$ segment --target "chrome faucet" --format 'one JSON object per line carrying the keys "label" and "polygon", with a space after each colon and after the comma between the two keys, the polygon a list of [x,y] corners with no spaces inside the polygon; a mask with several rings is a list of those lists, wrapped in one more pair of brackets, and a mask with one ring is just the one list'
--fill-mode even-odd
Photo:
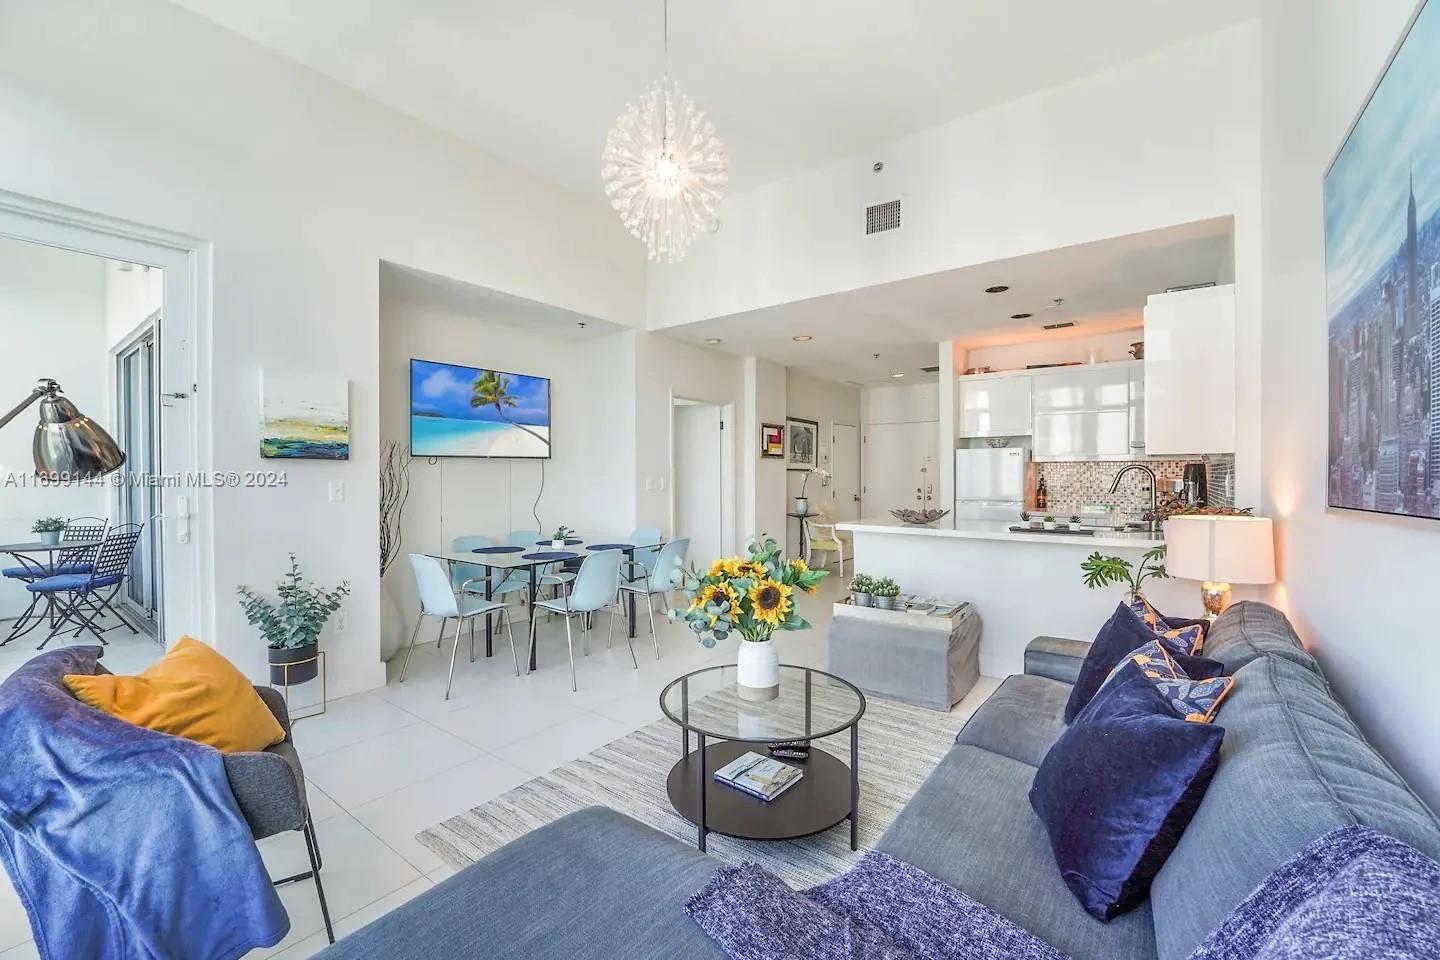
{"label": "chrome faucet", "polygon": [[1135,470],[1143,471],[1148,477],[1150,482],[1149,494],[1150,498],[1149,518],[1144,525],[1147,530],[1153,533],[1159,529],[1158,512],[1158,478],[1152,469],[1139,462],[1129,464],[1121,468],[1115,475],[1109,493],[1115,494],[1122,479],[1129,472]]}

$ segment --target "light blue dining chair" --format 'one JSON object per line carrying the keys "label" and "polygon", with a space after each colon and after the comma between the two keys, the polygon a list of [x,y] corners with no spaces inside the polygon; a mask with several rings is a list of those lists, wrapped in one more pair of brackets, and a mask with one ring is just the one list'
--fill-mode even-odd
{"label": "light blue dining chair", "polygon": [[654,568],[660,552],[659,544],[663,538],[660,528],[650,527],[641,527],[632,531],[628,540],[641,549],[635,549],[632,563],[626,566],[626,579],[633,581],[648,577]]}
{"label": "light blue dining chair", "polygon": [[[582,638],[588,656],[588,619],[585,615],[607,608],[614,608],[609,624],[608,644],[613,634],[615,616],[623,616],[619,602],[620,566],[625,554],[617,549],[586,554],[569,593],[554,599],[537,602],[536,607],[564,617],[572,678],[572,691],[578,690],[575,666],[571,617],[582,616]],[[536,640],[537,618],[531,617],[527,664],[533,653]],[[633,664],[639,667],[626,629],[625,633]]]}
{"label": "light blue dining chair", "polygon": [[[528,592],[528,578],[512,570],[493,570],[487,574],[485,568],[479,564],[452,562],[450,566],[450,578],[453,589],[458,593],[463,590],[467,582],[476,581],[470,591],[483,597],[488,583],[491,599],[498,599],[502,604],[507,602],[507,594]],[[462,554],[494,545],[490,537],[482,535],[465,535],[452,539],[452,554]],[[475,621],[473,617],[469,623],[472,646]],[[443,632],[437,647],[443,644]]]}
{"label": "light blue dining chair", "polygon": [[[442,644],[446,623],[453,617],[457,622],[444,699],[449,699],[462,624],[475,618],[498,612],[503,620],[510,642],[515,676],[519,675],[517,654],[508,610],[503,603],[478,596],[469,590],[476,581],[466,581],[458,593],[454,589],[441,561],[433,557],[410,553],[409,558],[415,578],[420,602],[420,609],[398,681],[403,684],[421,623],[426,616],[441,617],[440,634]],[[474,634],[472,629],[470,640],[470,660],[475,661]]]}
{"label": "light blue dining chair", "polygon": [[661,548],[648,576],[621,585],[620,591],[645,597],[656,658],[661,658],[653,610],[653,599],[657,594],[664,596],[680,585],[680,576],[690,543],[688,537],[668,542]]}
{"label": "light blue dining chair", "polygon": [[[506,541],[511,545],[526,547],[530,552],[547,550],[549,545],[540,546],[541,536],[539,530],[517,530],[510,533]],[[563,592],[560,588],[574,581],[576,574],[569,571],[557,570],[553,572],[537,572],[537,587],[555,586],[557,595]]]}

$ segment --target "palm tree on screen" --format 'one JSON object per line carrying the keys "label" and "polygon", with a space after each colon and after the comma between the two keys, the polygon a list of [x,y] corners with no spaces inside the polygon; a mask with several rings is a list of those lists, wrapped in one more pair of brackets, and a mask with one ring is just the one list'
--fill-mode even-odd
{"label": "palm tree on screen", "polygon": [[549,443],[545,438],[530,428],[511,419],[506,411],[507,407],[514,408],[519,404],[514,396],[509,393],[507,379],[497,371],[483,369],[474,384],[470,404],[472,408],[487,406],[493,406],[503,421],[529,434],[544,443]]}

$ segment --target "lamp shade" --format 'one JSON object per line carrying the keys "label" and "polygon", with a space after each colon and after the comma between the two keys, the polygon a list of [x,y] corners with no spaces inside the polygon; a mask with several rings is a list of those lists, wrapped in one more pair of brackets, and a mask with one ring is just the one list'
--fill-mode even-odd
{"label": "lamp shade", "polygon": [[1178,578],[1230,584],[1268,584],[1275,580],[1272,520],[1260,517],[1187,515],[1172,517],[1166,521],[1166,568],[1170,575]]}
{"label": "lamp shade", "polygon": [[97,423],[81,413],[71,401],[55,390],[40,400],[39,419],[34,435],[33,456],[37,474],[48,479],[61,482],[93,479],[118,469],[125,461],[125,456],[111,436]]}

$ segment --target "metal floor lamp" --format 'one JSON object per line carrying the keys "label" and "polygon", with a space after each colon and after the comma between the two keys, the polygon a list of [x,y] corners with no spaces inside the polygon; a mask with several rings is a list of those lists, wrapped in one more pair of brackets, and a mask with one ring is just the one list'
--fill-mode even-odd
{"label": "metal floor lamp", "polygon": [[97,423],[81,413],[71,400],[65,397],[59,383],[52,379],[41,379],[29,395],[0,418],[0,429],[39,400],[39,422],[34,433],[33,452],[36,473],[45,479],[63,483],[97,478],[120,468],[127,459],[113,438]]}

